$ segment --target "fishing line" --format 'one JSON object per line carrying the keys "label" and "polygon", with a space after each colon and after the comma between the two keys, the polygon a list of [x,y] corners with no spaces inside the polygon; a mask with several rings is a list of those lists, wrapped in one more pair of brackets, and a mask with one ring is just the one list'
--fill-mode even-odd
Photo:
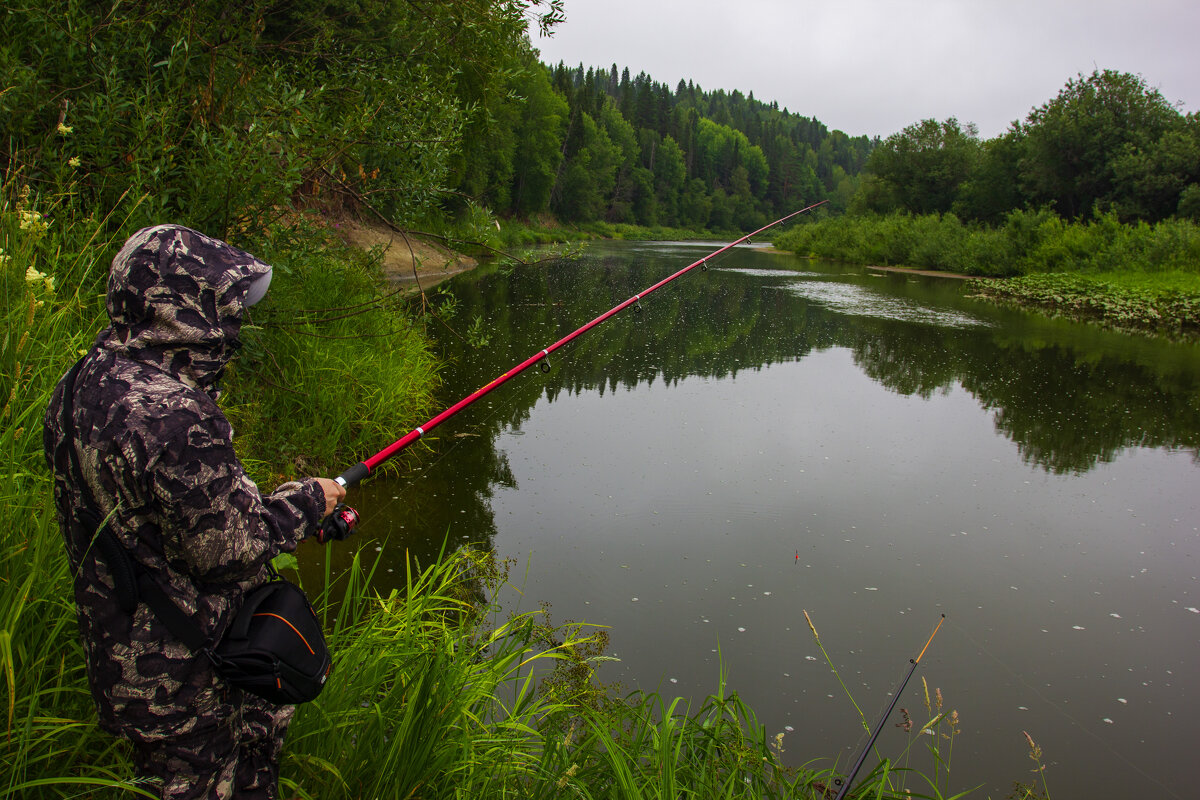
{"label": "fishing line", "polygon": [[1044,695],[1038,688],[1027,681],[1020,672],[1011,667],[1003,660],[974,638],[969,633],[950,622],[952,626],[976,647],[1002,667],[1018,682],[1034,694],[1046,705],[1053,709],[1081,731],[1093,739],[1120,760],[1144,778],[1158,784],[1166,793],[1179,800],[1183,798],[1158,779],[1146,772],[1054,701]]}

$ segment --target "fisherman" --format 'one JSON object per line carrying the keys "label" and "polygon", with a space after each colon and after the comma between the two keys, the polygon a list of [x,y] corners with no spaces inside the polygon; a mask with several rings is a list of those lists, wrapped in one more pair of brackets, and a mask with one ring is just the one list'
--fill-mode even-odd
{"label": "fisherman", "polygon": [[[114,573],[96,551],[79,517],[87,491],[130,556],[212,642],[217,640],[247,591],[269,579],[268,564],[276,554],[293,551],[300,540],[314,533],[346,493],[342,484],[321,477],[289,482],[264,495],[246,475],[232,447],[232,428],[217,405],[219,379],[238,348],[244,310],[264,297],[273,268],[233,246],[184,227],[163,224],[135,232],[113,260],[106,296],[110,325],[99,334],[78,371],[73,394],[75,442],[63,430],[64,381],[55,389],[45,418],[44,449],[54,474],[55,505],[73,573],[76,613],[86,656],[88,680],[103,728],[132,742],[137,773],[164,798],[276,798],[280,749],[294,706],[277,706],[224,683],[207,658],[188,649],[143,602],[131,616],[117,605]],[[73,478],[67,448],[75,448],[85,488]]]}

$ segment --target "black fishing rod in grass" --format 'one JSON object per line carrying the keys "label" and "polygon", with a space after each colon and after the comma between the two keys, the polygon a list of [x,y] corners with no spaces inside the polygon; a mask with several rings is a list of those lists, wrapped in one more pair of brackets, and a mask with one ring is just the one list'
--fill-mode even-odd
{"label": "black fishing rod in grass", "polygon": [[490,382],[411,431],[387,447],[347,470],[334,480],[346,487],[353,486],[369,475],[378,467],[436,427],[538,362],[542,362],[543,370],[548,371],[548,355],[630,306],[635,304],[640,310],[640,300],[697,267],[707,268],[707,262],[739,244],[748,241],[754,236],[821,205],[828,201],[822,201],[785,216],[712,252],[614,307],[505,372]]}
{"label": "black fishing rod in grass", "polygon": [[911,660],[911,666],[893,699],[873,730],[868,741],[860,753],[850,772],[844,780],[835,800],[843,800],[849,791],[852,784],[887,720],[890,716],[906,686],[945,618],[945,614],[943,614],[926,644],[917,657]]}

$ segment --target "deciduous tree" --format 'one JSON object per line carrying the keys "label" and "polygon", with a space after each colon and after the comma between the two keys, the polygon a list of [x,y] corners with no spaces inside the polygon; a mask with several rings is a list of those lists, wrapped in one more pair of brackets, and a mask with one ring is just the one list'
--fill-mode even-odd
{"label": "deciduous tree", "polygon": [[961,127],[954,117],[942,122],[928,118],[889,137],[871,153],[867,167],[876,182],[865,189],[872,193],[869,203],[873,210],[888,211],[898,208],[921,214],[950,212],[959,193],[979,158],[980,146],[974,126]]}
{"label": "deciduous tree", "polygon": [[1157,90],[1149,88],[1140,76],[1108,70],[1070,80],[1058,96],[1030,112],[1025,127],[1026,150],[1019,166],[1023,189],[1032,204],[1049,203],[1063,216],[1073,218],[1091,214],[1097,205],[1104,209],[1120,204],[1117,162],[1131,152],[1147,152],[1177,121],[1179,115]]}

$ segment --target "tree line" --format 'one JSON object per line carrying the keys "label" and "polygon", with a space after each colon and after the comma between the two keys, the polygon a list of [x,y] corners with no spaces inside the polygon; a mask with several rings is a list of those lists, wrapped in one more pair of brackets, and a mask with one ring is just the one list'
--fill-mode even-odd
{"label": "tree line", "polygon": [[737,91],[706,91],[687,80],[672,87],[627,69],[542,64],[528,36],[533,28],[548,31],[563,17],[562,0],[464,0],[450,4],[398,0],[339,0],[318,4],[263,0],[231,5],[221,0],[144,0],[132,5],[114,0],[9,0],[0,19],[0,158],[6,177],[45,197],[66,198],[133,224],[171,219],[227,237],[262,230],[297,206],[379,215],[404,226],[491,215],[581,223],[599,221],[726,231],[751,229],[808,203],[828,199],[831,212],[953,214],[966,222],[1001,223],[1013,209],[1050,209],[1068,219],[1115,213],[1122,221],[1200,218],[1200,117],[1182,114],[1139,77],[1107,70],[1081,76],[1002,135],[985,141],[957,119],[920,121],[882,141],[828,129],[823,123]]}
{"label": "tree line", "polygon": [[1123,222],[1154,223],[1173,218],[1200,220],[1200,114],[1184,115],[1140,76],[1108,70],[1070,79],[1056,97],[1031,110],[1025,120],[1014,122],[1003,135],[981,141],[974,126],[954,119],[920,121],[885,139],[870,155],[860,188],[849,208],[858,213],[903,211],[915,214],[953,214],[965,220],[1000,224],[1013,209],[1050,209],[1066,220],[1084,220],[1111,214]]}
{"label": "tree line", "polygon": [[529,39],[530,29],[550,30],[562,17],[562,0],[467,0],[450,4],[371,0],[304,4],[262,0],[233,5],[217,0],[106,2],[83,0],[11,0],[0,17],[0,156],[6,176],[47,197],[67,198],[105,213],[121,207],[134,223],[175,220],[224,236],[262,230],[296,205],[377,214],[405,226],[455,218],[481,208],[493,215],[535,218],[549,214],[569,223],[604,221],[722,230],[753,227],[808,202],[830,197],[847,206],[873,143],[735,91],[707,92],[687,81],[671,90],[642,72],[542,65]]}
{"label": "tree line", "polygon": [[460,191],[498,213],[532,216],[548,212],[567,222],[602,221],[718,230],[750,230],[816,199],[830,199],[843,210],[848,204],[873,144],[867,136],[850,137],[817,121],[735,91],[707,92],[690,81],[680,81],[674,90],[643,73],[631,78],[630,70],[540,65],[529,52],[523,70],[513,73],[509,95],[500,98],[469,138]]}
{"label": "tree line", "polygon": [[481,119],[510,94],[513,71],[529,51],[528,29],[549,29],[562,18],[562,0],[457,0],[453,4],[400,0],[335,0],[319,3],[255,0],[234,4],[219,0],[9,0],[0,14],[0,165],[6,178],[49,203],[72,203],[127,226],[172,220],[230,238],[258,235],[299,206],[337,212],[353,205],[406,225],[453,208]]}

